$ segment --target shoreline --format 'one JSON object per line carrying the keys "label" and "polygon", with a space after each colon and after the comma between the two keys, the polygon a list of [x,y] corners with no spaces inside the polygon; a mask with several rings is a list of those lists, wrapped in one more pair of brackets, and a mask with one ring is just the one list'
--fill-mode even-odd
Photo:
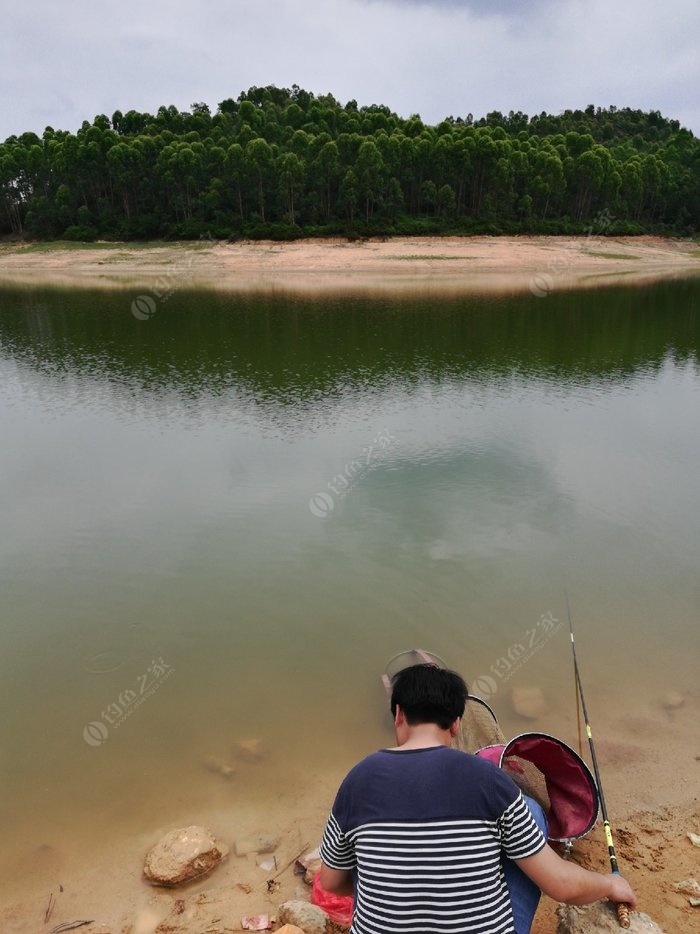
{"label": "shoreline", "polygon": [[[239,931],[241,916],[264,914],[277,918],[280,904],[290,899],[310,900],[311,890],[293,870],[294,859],[318,846],[326,815],[328,784],[318,777],[304,795],[294,795],[294,808],[273,806],[267,814],[259,813],[244,829],[220,809],[181,814],[178,819],[117,842],[73,866],[55,852],[35,852],[41,875],[52,879],[23,898],[8,898],[0,919],[5,934],[28,934],[38,929],[51,897],[55,903],[51,924],[77,919],[93,919],[84,929],[95,934],[187,934],[199,930],[222,934]],[[673,888],[680,880],[698,879],[697,852],[686,833],[700,831],[700,807],[696,798],[684,804],[639,810],[613,823],[613,835],[622,873],[630,880],[639,898],[639,911],[647,914],[667,933],[692,929],[699,909],[691,907],[686,896]],[[142,877],[145,853],[168,831],[193,824],[203,825],[231,849],[223,863],[203,878],[172,888],[152,887]],[[575,842],[571,859],[591,869],[608,873],[607,848],[600,819],[589,835]],[[236,854],[235,842],[258,832],[280,836],[271,865],[269,854],[251,852]],[[557,903],[543,895],[533,925],[531,934],[555,934]]]}
{"label": "shoreline", "polygon": [[[331,756],[327,768],[290,767],[287,749],[264,745],[260,757],[237,764],[237,775],[216,767],[220,757],[198,761],[192,774],[208,792],[191,801],[182,800],[166,775],[162,778],[173,799],[156,812],[131,823],[119,836],[102,832],[96,839],[86,826],[82,841],[51,839],[15,850],[13,862],[19,875],[6,891],[4,910],[0,910],[0,929],[7,934],[28,934],[38,928],[51,894],[56,901],[52,924],[77,919],[95,919],[85,930],[97,934],[187,934],[199,930],[222,934],[240,930],[240,917],[265,913],[275,917],[280,904],[289,899],[310,897],[310,890],[292,870],[293,858],[318,846],[330,803],[349,764]],[[654,700],[655,716],[641,709],[632,717],[602,721],[605,739],[598,744],[604,760],[606,792],[620,871],[628,877],[639,897],[639,910],[649,915],[665,932],[690,930],[699,915],[674,885],[684,879],[700,879],[698,852],[686,835],[700,832],[700,804],[693,775],[698,764],[693,745],[697,692],[688,692],[682,704],[667,711]],[[205,826],[230,848],[230,856],[210,874],[197,881],[170,889],[152,887],[141,877],[145,853],[168,831],[193,824]],[[589,868],[608,873],[607,848],[600,816],[590,834],[574,843],[572,858]],[[260,837],[279,836],[274,870],[259,865],[272,857],[268,852],[236,854],[236,842]],[[553,934],[556,930],[556,903],[543,896],[531,934]],[[571,732],[554,712],[544,731],[566,736]],[[674,751],[678,737],[685,737],[686,758],[680,760]],[[282,772],[286,779],[274,795],[268,785]],[[522,721],[520,729],[536,729],[546,725]],[[272,876],[278,885],[268,889],[267,882]],[[658,730],[663,723],[666,727],[664,740]]]}
{"label": "shoreline", "polygon": [[0,285],[46,285],[101,288],[138,287],[148,289],[156,301],[164,301],[181,288],[203,287],[226,291],[306,294],[407,292],[474,293],[521,293],[544,297],[554,290],[593,288],[618,284],[643,284],[667,279],[700,275],[700,245],[691,241],[653,237],[551,237],[538,236],[452,237],[387,238],[355,242],[342,238],[286,242],[260,241],[223,242],[211,241],[137,245],[122,243],[2,245],[0,249]]}

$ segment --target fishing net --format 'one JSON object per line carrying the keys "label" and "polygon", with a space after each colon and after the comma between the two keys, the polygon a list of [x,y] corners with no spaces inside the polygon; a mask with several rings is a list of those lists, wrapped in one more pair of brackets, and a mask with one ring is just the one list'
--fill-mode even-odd
{"label": "fishing net", "polygon": [[[482,747],[506,742],[494,712],[486,702],[477,696],[469,694],[459,731],[453,742],[454,746],[468,752],[475,752]],[[390,699],[392,679],[404,668],[418,664],[432,664],[440,668],[447,668],[445,661],[437,654],[420,649],[409,649],[396,654],[387,663],[382,679],[388,699]]]}
{"label": "fishing net", "polygon": [[[487,759],[506,771],[525,794],[535,799],[542,807],[548,818],[548,839],[558,842],[572,841],[588,833],[594,825],[598,814],[598,791],[591,772],[577,753],[561,740],[544,733],[524,733],[507,742],[491,707],[479,697],[469,695],[459,731],[453,743],[455,747]],[[421,649],[410,649],[393,656],[387,664],[382,679],[388,698],[391,694],[391,679],[404,668],[417,664],[432,664],[443,669],[449,667],[438,655]]]}
{"label": "fishing net", "polygon": [[522,790],[540,803],[547,814],[549,839],[558,843],[579,839],[591,830],[597,818],[599,804],[597,788],[590,770],[574,750],[558,738],[542,733],[523,733],[504,744],[494,745],[478,750],[476,754],[491,761],[505,770]]}
{"label": "fishing net", "polygon": [[398,672],[413,665],[422,664],[431,664],[444,669],[448,667],[445,661],[437,654],[420,649],[409,649],[400,652],[391,657],[387,663],[382,677],[382,681],[389,696],[391,692],[391,681]]}

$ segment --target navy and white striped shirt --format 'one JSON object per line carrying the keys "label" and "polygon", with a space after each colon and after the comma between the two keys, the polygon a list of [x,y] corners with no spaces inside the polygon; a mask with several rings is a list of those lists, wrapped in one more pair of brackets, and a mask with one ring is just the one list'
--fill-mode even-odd
{"label": "navy and white striped shirt", "polygon": [[444,746],[405,750],[382,750],[365,758],[348,773],[338,792],[323,837],[320,854],[326,866],[355,873],[355,909],[351,934],[511,934],[514,930],[510,902],[501,863],[503,854],[513,859],[527,858],[542,849],[546,842],[529,811],[517,786],[504,772],[485,760]]}

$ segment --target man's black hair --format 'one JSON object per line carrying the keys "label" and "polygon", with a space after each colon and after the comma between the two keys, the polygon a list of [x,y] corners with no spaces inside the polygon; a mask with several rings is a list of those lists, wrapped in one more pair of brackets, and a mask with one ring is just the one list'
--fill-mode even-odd
{"label": "man's black hair", "polygon": [[410,726],[425,723],[435,723],[442,729],[447,729],[458,718],[463,716],[468,694],[467,685],[460,675],[452,671],[439,668],[432,664],[419,664],[402,669],[392,678],[391,712],[395,717],[397,705],[401,708]]}

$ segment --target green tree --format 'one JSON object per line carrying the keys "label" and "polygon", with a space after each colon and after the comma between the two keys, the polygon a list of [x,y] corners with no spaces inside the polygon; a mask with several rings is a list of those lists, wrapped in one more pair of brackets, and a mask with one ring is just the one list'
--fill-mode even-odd
{"label": "green tree", "polygon": [[259,211],[262,222],[265,223],[265,188],[273,165],[274,155],[272,149],[265,139],[257,138],[250,141],[245,148],[246,162],[251,175],[255,180],[257,186]]}
{"label": "green tree", "polygon": [[295,153],[286,153],[278,157],[276,166],[281,190],[286,204],[289,223],[295,226],[296,218],[295,202],[301,192],[305,174],[305,165]]}
{"label": "green tree", "polygon": [[456,210],[456,198],[454,190],[448,183],[441,186],[437,194],[437,211],[440,217],[445,218],[451,218],[455,216]]}
{"label": "green tree", "polygon": [[234,143],[228,149],[226,154],[225,165],[226,171],[234,186],[236,202],[241,223],[245,220],[243,201],[243,188],[246,178],[246,157],[242,146],[238,143]]}
{"label": "green tree", "polygon": [[351,224],[354,222],[355,214],[357,208],[359,187],[357,177],[355,172],[352,168],[347,170],[340,184],[338,201],[340,208],[344,211],[347,218]]}
{"label": "green tree", "polygon": [[689,131],[655,111],[588,106],[554,115],[492,112],[475,122],[472,115],[447,118],[428,127],[416,114],[405,120],[379,104],[359,108],[355,100],[343,105],[330,95],[317,97],[295,85],[290,89],[271,86],[251,88],[220,103],[213,117],[206,102],[197,102],[183,114],[174,106],[161,106],[155,114],[119,110],[84,121],[76,134],[47,127],[41,137],[28,132],[0,143],[0,234],[35,237],[98,235],[110,237],[191,236],[212,228],[225,237],[232,228],[264,236],[267,224],[285,217],[294,224],[354,224],[359,213],[365,221],[439,217],[444,230],[464,230],[464,216],[493,230],[586,230],[596,213],[606,208],[636,230],[673,231],[692,236],[700,226],[700,143]]}
{"label": "green tree", "polygon": [[338,177],[340,168],[340,158],[337,144],[330,139],[322,147],[312,165],[312,170],[322,182],[323,192],[323,203],[324,215],[326,222],[330,221],[332,209],[332,193]]}
{"label": "green tree", "polygon": [[361,145],[355,167],[355,173],[359,193],[364,205],[365,219],[368,223],[375,207],[381,196],[382,190],[382,173],[383,165],[381,155],[374,141],[368,140]]}
{"label": "green tree", "polygon": [[20,161],[15,147],[6,143],[0,145],[0,193],[7,223],[6,229],[18,236],[23,235],[23,205],[19,185]]}

